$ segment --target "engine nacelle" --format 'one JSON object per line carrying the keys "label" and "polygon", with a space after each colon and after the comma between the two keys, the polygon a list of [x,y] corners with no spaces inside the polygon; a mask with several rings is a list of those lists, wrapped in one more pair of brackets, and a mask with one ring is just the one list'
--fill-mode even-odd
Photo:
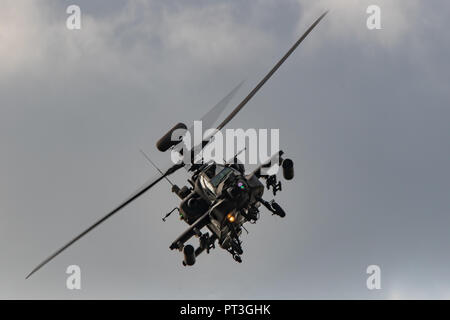
{"label": "engine nacelle", "polygon": [[191,245],[186,245],[183,249],[184,258],[183,263],[184,266],[191,266],[195,264],[195,250],[193,246]]}
{"label": "engine nacelle", "polygon": [[[185,124],[181,122],[177,124],[172,128],[161,138],[157,141],[156,145],[158,150],[162,152],[166,151],[173,146],[177,144],[181,141],[183,135],[187,128]],[[177,130],[179,130],[181,134],[178,135],[172,139],[172,134]]]}
{"label": "engine nacelle", "polygon": [[294,164],[292,160],[290,159],[284,159],[282,163],[283,175],[283,176],[286,180],[290,180],[293,179],[294,175]]}

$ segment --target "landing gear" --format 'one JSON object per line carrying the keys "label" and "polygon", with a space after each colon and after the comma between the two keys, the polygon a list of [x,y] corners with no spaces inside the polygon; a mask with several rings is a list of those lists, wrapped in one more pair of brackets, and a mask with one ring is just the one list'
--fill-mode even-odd
{"label": "landing gear", "polygon": [[240,240],[233,240],[231,243],[231,247],[233,250],[233,252],[237,253],[239,255],[243,254],[243,250],[239,241]]}
{"label": "landing gear", "polygon": [[271,202],[266,201],[261,198],[259,198],[258,201],[263,205],[270,211],[273,213],[271,214],[277,215],[282,218],[286,216],[286,214],[279,204],[273,200],[269,201]]}
{"label": "landing gear", "polygon": [[273,209],[273,214],[277,215],[282,218],[286,216],[286,214],[285,212],[278,203],[273,200],[270,202]]}
{"label": "landing gear", "polygon": [[233,247],[228,248],[227,250],[232,256],[235,261],[239,263],[242,263],[242,259],[240,255],[243,253],[241,248],[240,254],[239,254],[235,251]]}
{"label": "landing gear", "polygon": [[182,250],[184,255],[183,266],[191,266],[195,263],[196,257],[205,251],[209,254],[210,250],[215,248],[215,244],[214,244],[217,239],[216,235],[211,235],[207,232],[205,233],[200,233],[199,240],[199,247],[196,249],[193,248],[192,245],[188,245],[184,246]]}
{"label": "landing gear", "polygon": [[216,239],[216,237],[214,236],[210,236],[209,233],[205,233],[201,235],[199,240],[200,242],[200,247],[202,251],[205,250],[206,250],[207,254],[209,254],[210,250],[215,248],[215,244],[214,243]]}
{"label": "landing gear", "polygon": [[231,232],[231,236],[233,236],[229,240],[228,248],[226,250],[231,254],[233,258],[236,262],[241,263],[243,259],[239,256],[243,254],[243,250],[241,245],[241,241],[239,240],[239,236],[233,224],[229,224],[229,227]]}

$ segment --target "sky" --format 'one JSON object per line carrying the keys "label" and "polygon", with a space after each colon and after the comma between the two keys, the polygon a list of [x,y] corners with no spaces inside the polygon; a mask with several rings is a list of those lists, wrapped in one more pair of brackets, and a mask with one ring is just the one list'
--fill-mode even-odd
{"label": "sky", "polygon": [[[0,7],[0,296],[4,299],[450,299],[450,258],[449,254],[450,192],[450,89],[450,39],[447,34],[450,5],[446,0],[296,0],[216,1],[198,0],[176,1],[45,1],[3,0]],[[180,121],[191,125],[241,81],[246,80],[227,110],[231,111],[319,15],[329,8],[329,14],[227,128],[279,128],[281,149],[295,162],[295,180],[284,182],[283,191],[275,196],[288,215],[283,219],[262,211],[260,220],[243,235],[243,264],[235,263],[227,252],[219,249],[199,257],[195,266],[187,269],[181,265],[182,256],[168,246],[187,227],[174,216],[163,223],[160,218],[179,203],[165,181],[77,243],[26,281],[25,276],[48,255],[113,208],[156,172],[138,150],[142,148],[161,166],[168,162],[168,155],[158,151],[154,144],[167,130]],[[81,7],[81,30],[66,29],[66,7],[74,3]],[[74,264],[81,267],[81,290],[66,289],[66,267]],[[381,30],[368,30],[366,7],[375,4],[381,8]],[[381,290],[367,290],[367,266],[378,265],[381,270]],[[172,179],[181,186],[189,175],[180,171]]]}

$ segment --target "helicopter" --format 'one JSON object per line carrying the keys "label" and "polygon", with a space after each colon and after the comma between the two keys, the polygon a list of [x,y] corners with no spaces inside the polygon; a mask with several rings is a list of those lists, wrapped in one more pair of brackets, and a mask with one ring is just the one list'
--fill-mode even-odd
{"label": "helicopter", "polygon": [[[182,251],[184,257],[182,263],[185,267],[194,265],[198,256],[205,251],[209,253],[217,244],[223,249],[229,252],[235,261],[241,263],[243,251],[240,238],[245,223],[254,223],[259,219],[260,207],[264,207],[273,214],[283,218],[287,214],[275,200],[267,201],[262,198],[265,189],[271,190],[274,196],[281,190],[281,183],[277,178],[277,174],[265,174],[268,168],[277,165],[281,167],[284,179],[291,180],[294,176],[294,164],[292,160],[284,157],[284,153],[281,149],[267,161],[246,175],[244,165],[237,160],[237,153],[231,162],[219,163],[211,161],[197,163],[193,160],[197,154],[213,140],[214,133],[201,140],[200,144],[189,150],[180,149],[178,153],[191,161],[182,160],[163,170],[159,169],[147,155],[140,150],[158,171],[159,175],[151,179],[119,205],[70,241],[34,268],[26,277],[27,279],[70,246],[105,221],[145,193],[162,180],[166,179],[172,186],[172,190],[181,200],[180,205],[167,213],[163,220],[164,222],[174,211],[178,211],[180,219],[189,225],[188,229],[172,242],[169,249]],[[328,12],[327,10],[314,22],[275,65],[253,89],[215,129],[215,133],[219,131],[229,123],[236,115],[251,99],[325,16]],[[183,133],[191,131],[192,127],[188,130],[186,124],[179,122],[157,141],[156,146],[159,151],[164,152],[175,149],[180,146],[183,140]],[[214,123],[241,85],[242,83],[235,88],[201,119],[205,122]],[[191,176],[188,180],[189,186],[180,187],[172,183],[168,177],[176,172],[184,167]],[[199,239],[199,246],[195,248],[189,244],[185,243],[195,236]]]}

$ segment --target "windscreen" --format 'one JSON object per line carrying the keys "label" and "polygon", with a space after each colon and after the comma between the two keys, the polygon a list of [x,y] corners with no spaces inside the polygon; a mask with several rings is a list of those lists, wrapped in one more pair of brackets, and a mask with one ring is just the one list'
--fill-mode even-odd
{"label": "windscreen", "polygon": [[224,167],[217,175],[210,179],[211,184],[215,187],[217,187],[223,180],[223,179],[233,170],[228,167]]}

